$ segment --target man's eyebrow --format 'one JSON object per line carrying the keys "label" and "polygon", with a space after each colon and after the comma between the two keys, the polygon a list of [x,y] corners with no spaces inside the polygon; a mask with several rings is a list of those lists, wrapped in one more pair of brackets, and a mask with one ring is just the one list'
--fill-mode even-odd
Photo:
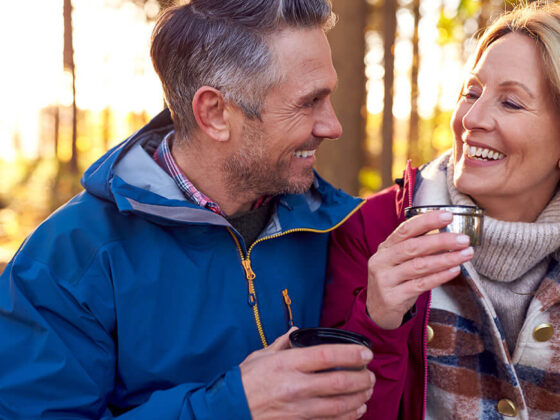
{"label": "man's eyebrow", "polygon": [[334,89],[332,90],[328,88],[318,88],[304,95],[301,99],[305,101],[316,97],[321,97],[329,95],[334,91]]}

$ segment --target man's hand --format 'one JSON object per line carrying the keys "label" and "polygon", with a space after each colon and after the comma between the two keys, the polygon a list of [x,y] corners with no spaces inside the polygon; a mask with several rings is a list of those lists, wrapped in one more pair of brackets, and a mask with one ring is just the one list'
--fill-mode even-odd
{"label": "man's hand", "polygon": [[473,249],[469,245],[469,236],[450,233],[424,234],[444,227],[452,221],[452,214],[445,211],[436,211],[416,216],[401,224],[379,247],[377,252],[368,261],[368,278],[367,307],[369,315],[376,324],[385,329],[394,329],[400,326],[404,315],[414,304],[419,295],[440,285],[456,277],[460,270],[460,265],[473,257]]}
{"label": "man's hand", "polygon": [[[292,330],[280,337],[266,349],[257,351],[248,356],[240,365],[243,385],[253,420],[270,419],[314,419],[321,418],[344,419],[357,419],[366,412],[365,402],[371,397],[375,380],[373,373],[364,368],[372,358],[372,352],[364,346],[343,344],[323,345],[301,348],[290,349],[288,336]],[[325,372],[317,372],[337,367],[346,367],[360,370],[340,370]]]}

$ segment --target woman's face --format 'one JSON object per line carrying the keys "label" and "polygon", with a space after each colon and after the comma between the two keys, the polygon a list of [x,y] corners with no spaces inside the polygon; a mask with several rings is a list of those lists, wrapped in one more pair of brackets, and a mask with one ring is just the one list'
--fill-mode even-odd
{"label": "woman's face", "polygon": [[554,105],[544,74],[539,52],[535,42],[525,35],[510,33],[495,41],[484,53],[465,84],[451,122],[454,139],[454,184],[458,190],[472,197],[477,204],[486,209],[488,215],[503,220],[533,222],[553,195],[560,179],[560,114],[558,106]]}

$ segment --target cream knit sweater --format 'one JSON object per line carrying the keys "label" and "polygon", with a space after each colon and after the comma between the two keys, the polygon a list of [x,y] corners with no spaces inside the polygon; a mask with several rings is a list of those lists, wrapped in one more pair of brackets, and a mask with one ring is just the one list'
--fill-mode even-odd
{"label": "cream knit sweater", "polygon": [[[560,251],[560,190],[555,195],[534,223],[514,222],[506,222],[485,216],[482,246],[476,248],[472,263],[479,275],[484,289],[491,300],[501,324],[510,353],[514,352],[519,332],[523,324],[529,303],[546,273],[552,254]],[[447,170],[447,184],[451,202],[458,205],[475,205],[471,198],[459,192],[453,185],[453,167],[451,158]]]}

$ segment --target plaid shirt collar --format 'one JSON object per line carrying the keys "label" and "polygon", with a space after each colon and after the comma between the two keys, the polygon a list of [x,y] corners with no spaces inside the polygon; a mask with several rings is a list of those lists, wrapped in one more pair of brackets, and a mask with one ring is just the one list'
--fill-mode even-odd
{"label": "plaid shirt collar", "polygon": [[[173,140],[175,131],[170,131],[164,138],[153,155],[153,158],[160,167],[171,177],[187,199],[202,207],[206,208],[225,217],[227,217],[220,208],[218,204],[214,202],[208,197],[197,189],[188,179],[184,173],[175,162],[171,153],[170,144]],[[254,203],[252,209],[258,208],[268,203],[272,198],[272,196],[263,196]]]}
{"label": "plaid shirt collar", "polygon": [[164,138],[154,153],[153,158],[159,166],[163,169],[170,175],[187,199],[202,207],[204,207],[212,211],[225,217],[226,216],[222,211],[217,203],[214,202],[208,197],[197,189],[188,179],[184,173],[175,162],[171,153],[170,144],[173,140],[175,131],[170,131]]}

